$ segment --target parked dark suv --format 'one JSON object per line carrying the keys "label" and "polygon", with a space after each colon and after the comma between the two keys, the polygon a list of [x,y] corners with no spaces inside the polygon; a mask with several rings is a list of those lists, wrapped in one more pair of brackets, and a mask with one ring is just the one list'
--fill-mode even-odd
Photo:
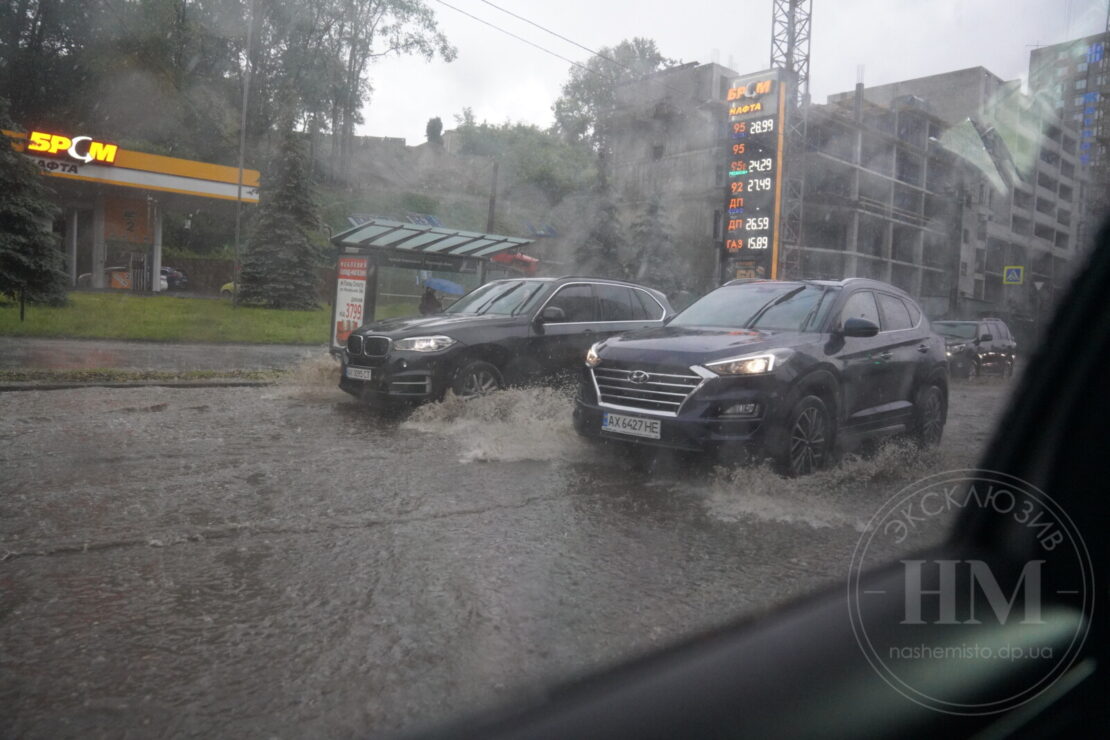
{"label": "parked dark suv", "polygon": [[463,397],[476,396],[541,375],[578,368],[592,343],[625,331],[663,326],[664,319],[674,314],[664,294],[640,285],[596,278],[566,277],[498,280],[485,284],[460,299],[439,315],[384,320],[361,327],[350,335],[342,360],[341,389],[365,400],[421,401],[442,398],[448,388]]}
{"label": "parked dark suv", "polygon": [[946,419],[948,388],[943,340],[931,331],[918,305],[903,291],[878,281],[853,278],[841,281],[733,281],[698,300],[659,329],[626,334],[596,343],[588,354],[574,413],[575,429],[586,437],[696,451],[720,451],[745,457],[770,455],[786,474],[805,474],[825,465],[836,449],[850,447],[864,439],[897,432],[911,432],[925,445],[939,442]]}
{"label": "parked dark suv", "polygon": [[972,376],[978,376],[985,372],[996,372],[1007,377],[1013,374],[1017,345],[1007,326],[1001,319],[985,318],[973,321],[937,321],[932,323],[933,329],[945,338],[950,371],[953,376],[966,378]]}

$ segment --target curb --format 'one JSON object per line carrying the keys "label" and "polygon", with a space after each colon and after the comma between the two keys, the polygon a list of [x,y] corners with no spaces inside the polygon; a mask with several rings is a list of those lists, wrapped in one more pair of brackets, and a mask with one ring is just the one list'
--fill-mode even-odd
{"label": "curb", "polygon": [[148,381],[118,382],[46,382],[0,383],[0,393],[22,391],[53,391],[92,388],[133,388],[156,387],[181,388],[187,389],[208,388],[260,387],[276,385],[277,381],[265,380],[191,381],[152,380]]}

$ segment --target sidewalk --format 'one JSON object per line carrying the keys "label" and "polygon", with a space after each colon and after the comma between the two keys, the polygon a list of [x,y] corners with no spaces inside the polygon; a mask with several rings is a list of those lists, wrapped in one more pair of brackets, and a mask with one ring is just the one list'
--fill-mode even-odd
{"label": "sidewalk", "polygon": [[305,359],[327,356],[327,346],[240,344],[174,343],[110,340],[0,337],[0,370],[64,370],[101,369],[166,371],[279,370],[290,369]]}

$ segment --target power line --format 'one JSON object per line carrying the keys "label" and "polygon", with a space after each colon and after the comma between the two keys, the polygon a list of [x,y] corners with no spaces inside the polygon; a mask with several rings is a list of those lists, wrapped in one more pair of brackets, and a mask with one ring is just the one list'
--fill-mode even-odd
{"label": "power line", "polygon": [[522,21],[585,51],[592,55],[631,71],[635,71],[630,66],[583,45],[565,36],[531,20],[499,6],[487,0],[480,0],[485,4]]}
{"label": "power line", "polygon": [[536,43],[524,38],[490,22],[448,3],[443,0],[435,0],[440,4],[452,9],[475,20],[546,53],[581,69],[588,72],[592,72],[592,70],[577,62],[561,55]]}
{"label": "power line", "polygon": [[[485,4],[533,26],[581,49],[592,55],[623,68],[634,74],[638,74],[634,68],[606,55],[591,49],[573,40],[524,17],[486,0],[481,0]],[[495,24],[452,5],[442,0],[435,0],[440,4],[450,8],[501,32],[568,63],[591,74],[597,74],[597,70],[592,70],[582,64],[569,59],[538,44],[515,34]],[[660,84],[665,88],[675,93],[684,94],[684,92],[660,80]]]}

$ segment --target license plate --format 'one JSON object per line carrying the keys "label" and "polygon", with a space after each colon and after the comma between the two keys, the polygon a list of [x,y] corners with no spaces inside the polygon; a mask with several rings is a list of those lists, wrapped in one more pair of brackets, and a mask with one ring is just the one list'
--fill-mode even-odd
{"label": "license plate", "polygon": [[601,429],[605,431],[628,435],[654,439],[660,439],[661,433],[661,420],[644,418],[611,413],[604,413],[602,418]]}
{"label": "license plate", "polygon": [[349,366],[346,369],[346,376],[351,379],[369,381],[373,379],[373,371],[369,368],[360,368]]}

